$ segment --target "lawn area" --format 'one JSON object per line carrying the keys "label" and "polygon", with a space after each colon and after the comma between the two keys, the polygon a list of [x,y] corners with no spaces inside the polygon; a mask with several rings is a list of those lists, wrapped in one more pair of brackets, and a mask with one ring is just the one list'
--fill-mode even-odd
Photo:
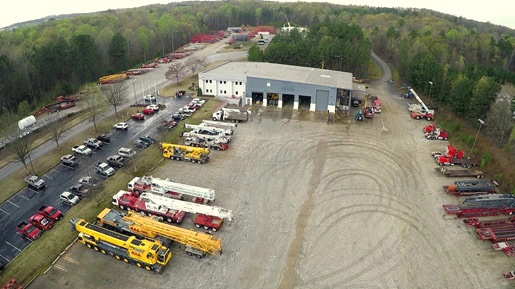
{"label": "lawn area", "polygon": [[[138,154],[128,165],[121,169],[113,176],[103,182],[102,186],[74,207],[67,213],[62,221],[58,222],[52,230],[44,234],[42,238],[32,243],[12,261],[0,276],[0,284],[4,284],[10,277],[14,277],[25,286],[49,267],[54,260],[76,237],[77,233],[70,230],[69,219],[74,218],[81,218],[91,222],[95,220],[97,214],[107,207],[111,207],[111,197],[121,189],[125,189],[129,181],[135,176],[141,176],[150,173],[155,167],[167,164],[172,161],[163,159],[159,149],[159,145],[156,143]],[[220,105],[220,101],[216,99],[210,99],[203,107],[185,121],[192,124],[198,124],[204,119],[210,119],[213,110]],[[118,118],[113,116],[98,123],[99,132],[110,130],[113,124],[124,119],[136,110],[136,108],[129,108],[120,112]],[[37,160],[37,166],[47,165],[47,170],[56,164],[63,151],[55,150]],[[185,129],[179,126],[159,137],[157,141],[175,143],[179,142],[179,135]],[[91,129],[65,143],[62,147],[68,147],[72,144],[80,141],[89,136],[95,136],[99,134]],[[177,90],[177,86],[171,89]]]}

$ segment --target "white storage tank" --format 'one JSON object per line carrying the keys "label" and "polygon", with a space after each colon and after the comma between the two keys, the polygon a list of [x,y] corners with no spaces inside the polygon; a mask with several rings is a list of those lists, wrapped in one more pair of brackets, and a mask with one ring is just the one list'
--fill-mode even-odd
{"label": "white storage tank", "polygon": [[35,124],[36,123],[36,119],[35,116],[31,115],[31,116],[25,118],[18,121],[18,126],[20,130],[24,130],[29,127]]}

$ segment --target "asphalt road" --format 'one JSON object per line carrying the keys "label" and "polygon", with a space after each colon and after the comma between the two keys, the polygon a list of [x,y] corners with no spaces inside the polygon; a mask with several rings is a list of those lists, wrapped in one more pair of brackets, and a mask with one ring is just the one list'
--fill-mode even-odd
{"label": "asphalt road", "polygon": [[108,156],[116,154],[120,147],[133,147],[133,143],[142,135],[148,135],[157,136],[158,133],[156,129],[158,123],[164,118],[174,113],[181,107],[188,103],[190,99],[160,98],[161,103],[166,105],[166,109],[161,111],[141,122],[129,120],[129,131],[122,131],[112,130],[111,143],[106,143],[101,149],[93,150],[93,155],[90,157],[81,157],[80,165],[76,169],[72,169],[61,165],[56,166],[41,177],[46,181],[47,188],[40,191],[25,188],[0,205],[0,230],[2,233],[0,237],[0,258],[2,263],[8,263],[31,242],[16,233],[16,226],[23,220],[27,220],[32,214],[36,213],[38,208],[43,205],[48,205],[53,206],[65,213],[69,210],[70,206],[61,204],[59,200],[59,195],[70,187],[78,182],[81,177],[90,175],[102,182],[103,177],[95,173],[94,164],[101,161],[105,161]]}

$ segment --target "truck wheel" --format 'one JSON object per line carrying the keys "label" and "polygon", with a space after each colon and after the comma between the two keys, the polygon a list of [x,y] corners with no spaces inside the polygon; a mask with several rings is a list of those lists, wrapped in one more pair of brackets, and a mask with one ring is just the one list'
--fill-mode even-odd
{"label": "truck wheel", "polygon": [[151,271],[152,269],[150,266],[146,265],[145,268],[147,271]]}
{"label": "truck wheel", "polygon": [[196,227],[199,228],[201,227],[200,224],[195,224]]}
{"label": "truck wheel", "polygon": [[126,210],[126,207],[123,205],[119,205],[120,209],[125,210]]}
{"label": "truck wheel", "polygon": [[103,249],[101,249],[101,253],[105,255],[108,253]]}
{"label": "truck wheel", "polygon": [[195,254],[195,257],[198,259],[200,259],[204,256],[196,254]]}
{"label": "truck wheel", "polygon": [[166,217],[166,221],[169,223],[172,223],[174,221],[169,217],[167,219]]}
{"label": "truck wheel", "polygon": [[129,259],[125,257],[124,256],[123,260],[125,263],[129,263]]}
{"label": "truck wheel", "polygon": [[190,252],[187,252],[185,253],[189,256],[190,256],[194,255]]}
{"label": "truck wheel", "polygon": [[141,263],[137,262],[136,261],[135,265],[140,268],[142,267]]}
{"label": "truck wheel", "polygon": [[95,251],[99,251],[99,248],[97,246],[93,246],[93,248]]}
{"label": "truck wheel", "polygon": [[92,249],[92,245],[88,243],[89,244],[86,244],[87,247],[91,249]]}
{"label": "truck wheel", "polygon": [[213,227],[213,228],[210,229],[214,232],[217,232],[218,230],[218,229]]}
{"label": "truck wheel", "polygon": [[205,230],[209,230],[210,228],[208,226],[204,225],[203,227]]}

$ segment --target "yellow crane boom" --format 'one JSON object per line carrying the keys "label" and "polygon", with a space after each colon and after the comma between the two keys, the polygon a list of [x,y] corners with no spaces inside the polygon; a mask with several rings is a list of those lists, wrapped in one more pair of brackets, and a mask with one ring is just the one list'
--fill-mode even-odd
{"label": "yellow crane boom", "polygon": [[163,223],[156,219],[156,218],[140,215],[134,212],[130,211],[122,218],[125,220],[131,222],[130,229],[139,234],[148,235],[151,239],[158,235],[197,249],[213,255],[217,252],[222,253],[222,246],[221,239],[209,234],[195,231],[178,227]]}

